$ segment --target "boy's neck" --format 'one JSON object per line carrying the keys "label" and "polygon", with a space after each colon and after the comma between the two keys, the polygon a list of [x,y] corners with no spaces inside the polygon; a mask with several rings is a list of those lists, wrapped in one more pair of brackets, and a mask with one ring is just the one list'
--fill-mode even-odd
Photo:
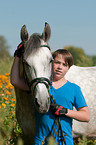
{"label": "boy's neck", "polygon": [[64,77],[63,78],[56,80],[58,79],[53,79],[52,86],[56,89],[57,89],[63,86],[67,81]]}

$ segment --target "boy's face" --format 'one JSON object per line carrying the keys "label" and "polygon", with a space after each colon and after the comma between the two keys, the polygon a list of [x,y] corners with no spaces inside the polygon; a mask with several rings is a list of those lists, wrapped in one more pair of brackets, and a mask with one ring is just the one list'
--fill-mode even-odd
{"label": "boy's face", "polygon": [[64,77],[69,68],[68,63],[65,63],[65,61],[63,55],[59,54],[55,57],[53,64],[54,65],[53,74],[53,75],[55,79],[60,79]]}

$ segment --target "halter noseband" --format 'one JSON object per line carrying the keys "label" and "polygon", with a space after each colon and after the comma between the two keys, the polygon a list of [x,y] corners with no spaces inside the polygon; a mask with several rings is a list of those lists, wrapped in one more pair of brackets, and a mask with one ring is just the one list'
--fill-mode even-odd
{"label": "halter noseband", "polygon": [[30,85],[30,89],[31,87],[34,83],[34,88],[35,88],[37,84],[42,83],[46,85],[47,89],[48,89],[50,88],[48,87],[52,85],[51,81],[48,81],[50,80],[44,77],[38,77],[40,78],[36,78],[31,81],[29,85]]}

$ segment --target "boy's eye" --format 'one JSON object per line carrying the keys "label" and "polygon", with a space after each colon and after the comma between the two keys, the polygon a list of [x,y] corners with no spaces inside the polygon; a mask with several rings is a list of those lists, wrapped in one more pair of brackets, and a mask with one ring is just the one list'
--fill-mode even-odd
{"label": "boy's eye", "polygon": [[54,61],[54,63],[59,64],[61,63],[58,61]]}
{"label": "boy's eye", "polygon": [[55,62],[57,64],[61,64],[59,62]]}
{"label": "boy's eye", "polygon": [[67,64],[65,63],[62,65],[67,66]]}
{"label": "boy's eye", "polygon": [[64,63],[63,66],[68,66],[68,64],[66,63]]}

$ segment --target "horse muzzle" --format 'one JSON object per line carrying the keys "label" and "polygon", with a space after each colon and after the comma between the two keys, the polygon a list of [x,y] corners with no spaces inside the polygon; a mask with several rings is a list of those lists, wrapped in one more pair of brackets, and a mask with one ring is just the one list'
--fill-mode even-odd
{"label": "horse muzzle", "polygon": [[39,78],[33,79],[31,83],[30,82],[30,87],[32,87],[33,91],[33,96],[35,96],[34,101],[35,106],[38,112],[43,113],[49,112],[48,111],[50,107],[50,99],[49,92],[49,88],[51,85],[51,81],[50,83],[49,79],[42,77]]}

